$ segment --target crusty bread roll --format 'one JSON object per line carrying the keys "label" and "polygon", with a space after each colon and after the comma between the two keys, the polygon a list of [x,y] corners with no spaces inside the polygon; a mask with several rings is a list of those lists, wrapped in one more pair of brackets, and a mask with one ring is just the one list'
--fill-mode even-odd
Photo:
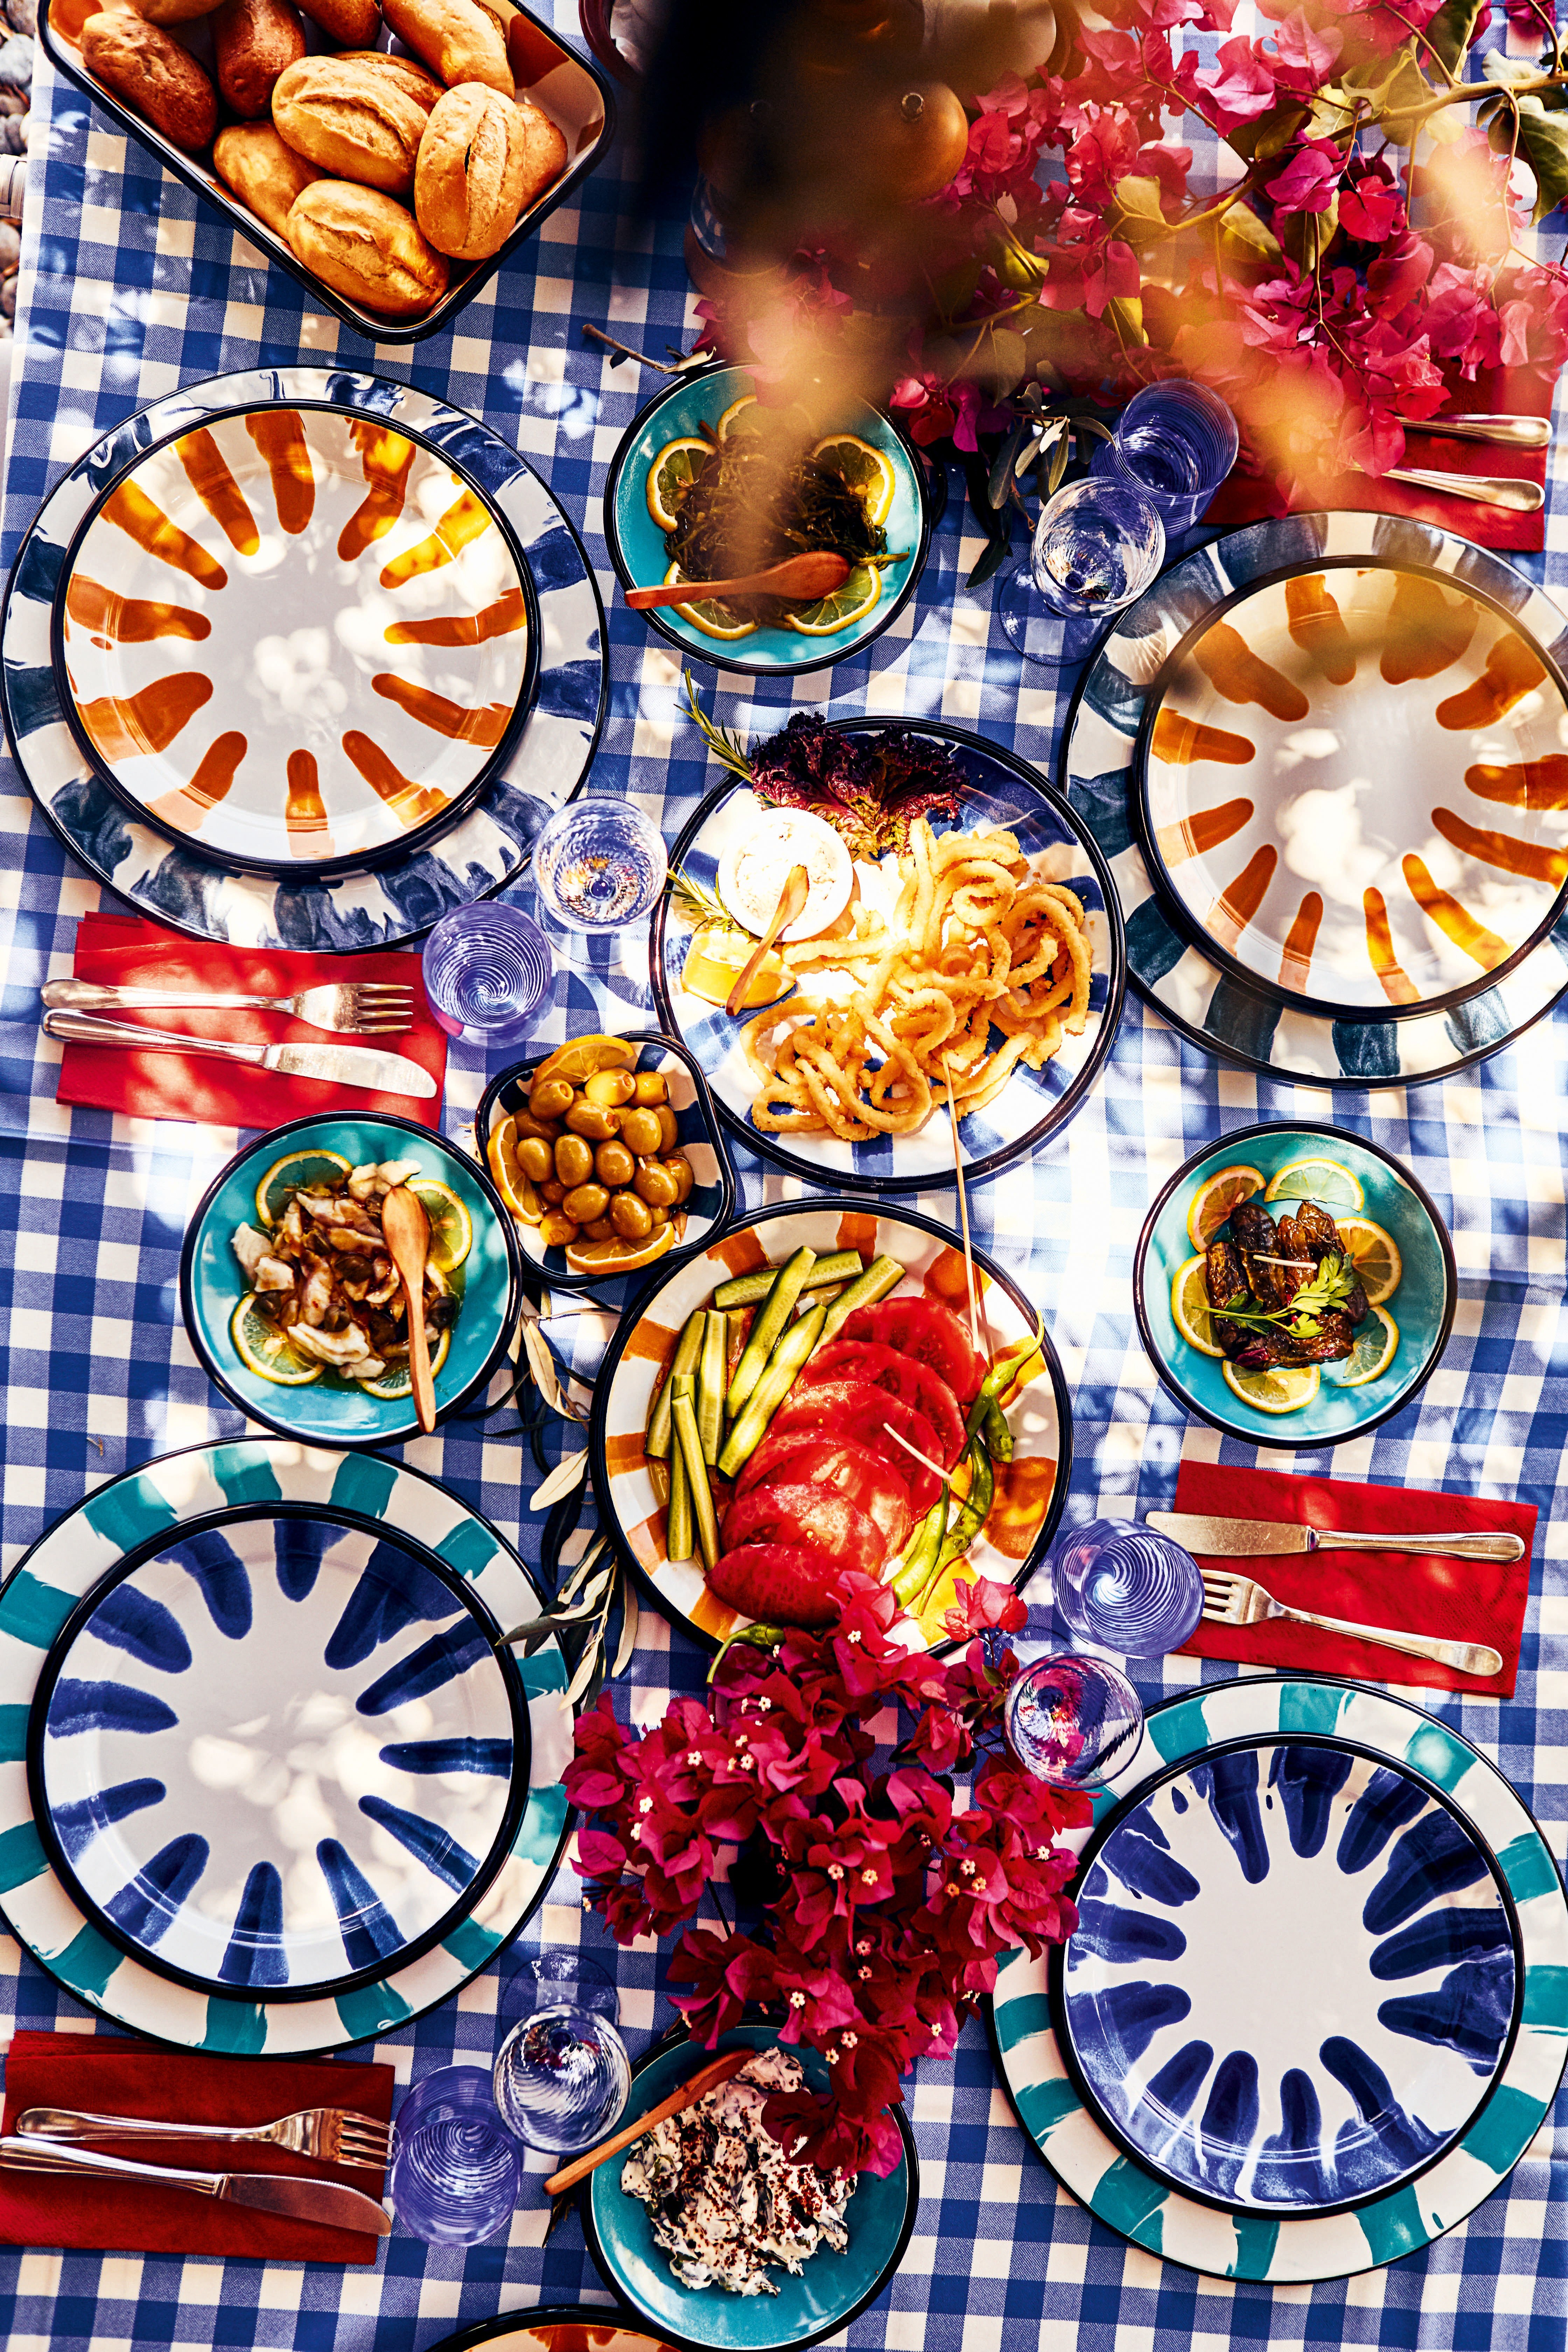
{"label": "crusty bread roll", "polygon": [[381,16],[378,0],[300,0],[307,14],[331,40],[344,47],[355,48],[373,47],[381,26]]}
{"label": "crusty bread roll", "polygon": [[447,290],[448,275],[446,261],[428,245],[407,211],[384,194],[339,180],[322,179],[302,192],[290,212],[287,232],[297,257],[337,292],[379,314],[396,319],[426,313]]}
{"label": "crusty bread roll", "polygon": [[[456,260],[487,258],[499,251],[526,203],[557,175],[566,150],[560,131],[537,109],[507,100],[483,85],[467,82],[444,94],[430,115],[418,155],[415,190],[416,212],[420,228],[437,250]],[[548,142],[559,147],[559,160],[554,159]]]}
{"label": "crusty bread roll", "polygon": [[212,19],[212,36],[217,83],[222,97],[232,110],[247,121],[259,120],[268,115],[273,88],[284,70],[306,56],[307,44],[301,17],[288,0],[224,0]]}
{"label": "crusty bread roll", "polygon": [[291,65],[279,79],[272,96],[272,121],[286,143],[335,179],[353,181],[393,195],[412,190],[417,153],[427,119],[426,109],[396,79],[360,63],[316,56]]}
{"label": "crusty bread roll", "polygon": [[337,53],[337,62],[362,65],[372,72],[384,75],[421,105],[427,115],[442,94],[442,85],[409,58],[374,49],[370,50],[343,50]]}
{"label": "crusty bread roll", "polygon": [[185,23],[213,13],[222,0],[130,0],[130,5],[147,21],[162,26]]}
{"label": "crusty bread roll", "polygon": [[515,78],[508,62],[506,40],[496,17],[477,0],[385,0],[384,17],[395,35],[417,53],[448,88],[466,82],[479,82],[510,99],[515,91]]}
{"label": "crusty bread roll", "polygon": [[299,194],[323,175],[283,142],[270,124],[249,123],[227,127],[218,133],[212,154],[216,173],[252,212],[285,238],[289,212]]}
{"label": "crusty bread roll", "polygon": [[191,54],[167,33],[130,10],[118,8],[88,17],[81,33],[81,53],[89,69],[179,149],[193,153],[212,141],[217,121],[216,94],[210,79]]}

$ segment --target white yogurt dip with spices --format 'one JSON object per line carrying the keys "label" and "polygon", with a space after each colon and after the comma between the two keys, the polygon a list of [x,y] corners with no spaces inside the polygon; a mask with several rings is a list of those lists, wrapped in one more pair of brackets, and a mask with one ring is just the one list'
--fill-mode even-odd
{"label": "white yogurt dip with spices", "polygon": [[760,807],[747,835],[726,852],[717,868],[717,894],[732,917],[758,937],[768,929],[792,867],[804,864],[810,881],[809,892],[803,912],[780,934],[785,941],[814,938],[838,918],[849,901],[855,870],[847,843],[831,824],[806,811]]}

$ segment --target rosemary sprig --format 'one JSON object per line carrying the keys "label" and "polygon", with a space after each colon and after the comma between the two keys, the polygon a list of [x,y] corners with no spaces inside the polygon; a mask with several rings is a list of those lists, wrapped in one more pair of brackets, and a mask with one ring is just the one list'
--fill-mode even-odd
{"label": "rosemary sprig", "polygon": [[718,897],[697,877],[682,867],[670,872],[667,885],[672,907],[696,929],[706,929],[751,937],[729,912]]}
{"label": "rosemary sprig", "polygon": [[748,783],[752,781],[752,766],[743,739],[711,719],[699,703],[691,673],[689,668],[682,674],[689,713],[715,756],[736,775]]}

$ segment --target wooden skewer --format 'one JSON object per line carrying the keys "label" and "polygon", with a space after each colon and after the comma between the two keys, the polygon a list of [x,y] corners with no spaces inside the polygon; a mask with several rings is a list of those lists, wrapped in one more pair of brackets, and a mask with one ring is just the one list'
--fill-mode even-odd
{"label": "wooden skewer", "polygon": [[889,1425],[885,1425],[885,1433],[925,1467],[945,1486],[949,1482],[950,1474],[942,1470],[905,1438]]}
{"label": "wooden skewer", "polygon": [[969,1216],[952,1074],[949,1057],[943,1054],[942,1067],[946,1083],[955,1173],[959,1200],[967,1284],[972,1343],[977,1355],[983,1352],[982,1349]]}
{"label": "wooden skewer", "polygon": [[661,2122],[685,2110],[709,2091],[732,2077],[756,2053],[748,2046],[727,2053],[698,2072],[678,2091],[632,2124],[548,2178],[543,2184],[545,2193],[553,2197],[576,2185],[610,2158],[630,2146]]}

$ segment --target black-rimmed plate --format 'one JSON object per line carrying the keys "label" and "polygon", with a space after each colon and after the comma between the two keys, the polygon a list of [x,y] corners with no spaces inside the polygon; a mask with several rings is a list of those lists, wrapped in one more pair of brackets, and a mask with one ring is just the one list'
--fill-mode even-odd
{"label": "black-rimmed plate", "polygon": [[[0,614],[0,699],[10,745],[26,784],[68,851],[143,915],[189,935],[252,947],[350,952],[414,939],[448,910],[496,891],[522,869],[542,827],[581,787],[596,748],[607,694],[601,602],[581,543],[559,503],[512,446],[475,417],[394,380],[326,367],[246,370],[180,390],[102,436],[51,489],[25,537]],[[205,858],[186,836],[148,816],[134,819],[83,754],[68,721],[54,668],[54,613],[70,549],[84,520],[152,449],[261,403],[336,411],[425,443],[504,519],[538,601],[539,671],[532,703],[500,769],[485,780],[471,808],[414,848],[331,879],[238,874]]]}
{"label": "black-rimmed plate", "polygon": [[[661,1280],[651,1280],[612,1338],[595,1381],[589,1454],[601,1520],[626,1562],[670,1621],[711,1649],[750,1622],[711,1594],[697,1562],[668,1560],[662,1515],[642,1444],[658,1370],[667,1366],[685,1321],[721,1281],[785,1261],[804,1244],[822,1255],[856,1249],[866,1265],[881,1254],[902,1264],[906,1276],[890,1297],[930,1297],[966,1317],[965,1262],[957,1234],[911,1211],[875,1213],[852,1200],[830,1199],[764,1207],[741,1218]],[[1046,1555],[1064,1507],[1071,1465],[1071,1409],[1065,1377],[1048,1334],[1041,1341],[1041,1370],[1005,1410],[1016,1449],[1011,1463],[998,1465],[998,1497],[985,1528],[930,1598],[920,1624],[931,1648],[950,1648],[942,1620],[953,1604],[952,1576],[979,1574],[1021,1589]],[[1038,1329],[1035,1309],[1000,1265],[978,1249],[973,1256],[982,1291],[985,1341],[997,1353]]]}
{"label": "black-rimmed plate", "polygon": [[[1137,747],[1148,704],[1172,653],[1195,626],[1245,588],[1274,577],[1345,564],[1389,566],[1466,593],[1508,617],[1561,674],[1568,658],[1568,632],[1552,601],[1499,557],[1436,527],[1403,518],[1332,511],[1261,522],[1229,534],[1177,563],[1118,618],[1079,682],[1064,737],[1061,772],[1065,791],[1110,864],[1125,924],[1129,978],[1155,1010],[1199,1047],[1268,1076],[1302,1077],[1339,1088],[1420,1083],[1451,1074],[1504,1048],[1552,1006],[1568,984],[1568,916],[1558,916],[1542,942],[1447,1011],[1390,1003],[1357,1014],[1307,1012],[1277,983],[1226,968],[1152,875],[1139,841]],[[1481,829],[1518,833],[1500,805],[1496,821]]]}
{"label": "black-rimmed plate", "polygon": [[517,1556],[488,1522],[435,1480],[381,1455],[349,1454],[269,1438],[230,1441],[174,1453],[105,1482],[59,1519],[15,1567],[0,1591],[0,1706],[17,1732],[0,1758],[0,1906],[20,1942],[69,1995],[118,2023],[174,2047],[247,2055],[320,2055],[403,2027],[444,2002],[490,1963],[531,1916],[556,1872],[572,1824],[562,1777],[574,1747],[565,1663],[553,1636],[519,1666],[529,1715],[529,1784],[521,1821],[500,1869],[467,1915],[419,1958],[350,1991],[300,2000],[242,2000],[176,1984],[113,1945],[87,1917],[55,1871],[35,1823],[22,1735],[48,1647],[79,1602],[132,1551],[167,1540],[182,1528],[243,1508],[287,1507],[361,1525],[435,1557],[458,1574],[498,1625],[507,1629],[539,1614],[543,1599]]}
{"label": "black-rimmed plate", "polygon": [[529,1788],[528,1715],[516,1667],[487,1608],[439,1556],[352,1518],[274,1506],[239,1506],[135,1548],[75,1609],[47,1654],[29,1713],[28,1771],[35,1818],[62,1884],[100,1933],[146,1967],[194,1989],[248,2001],[311,1999],[350,1992],[416,1960],[466,1920],[511,1851]]}
{"label": "black-rimmed plate", "polygon": [[[886,722],[854,719],[832,722],[834,731],[863,739],[886,732],[889,723],[951,747],[968,780],[955,829],[939,822],[938,834],[1002,827],[1014,834],[1039,877],[1068,885],[1085,906],[1091,965],[1089,1011],[1080,1034],[1064,1034],[1059,1050],[1039,1071],[1016,1067],[994,1101],[961,1120],[967,1182],[992,1176],[1049,1139],[1079,1108],[1097,1080],[1114,1038],[1125,992],[1126,955],[1114,883],[1087,824],[1024,760],[979,736],[938,721]],[[682,1039],[700,1062],[723,1121],[747,1146],[812,1185],[831,1184],[882,1194],[933,1190],[953,1184],[952,1137],[945,1111],[938,1108],[919,1133],[850,1143],[824,1131],[793,1147],[783,1136],[757,1129],[750,1118],[757,1086],[742,1041],[752,1013],[734,1017],[683,987],[681,975],[696,923],[668,892],[653,917],[649,964],[661,1025]],[[756,821],[760,804],[749,785],[722,785],[705,799],[676,844],[670,864],[714,892],[720,861]],[[868,889],[883,877],[867,866],[859,877]]]}

